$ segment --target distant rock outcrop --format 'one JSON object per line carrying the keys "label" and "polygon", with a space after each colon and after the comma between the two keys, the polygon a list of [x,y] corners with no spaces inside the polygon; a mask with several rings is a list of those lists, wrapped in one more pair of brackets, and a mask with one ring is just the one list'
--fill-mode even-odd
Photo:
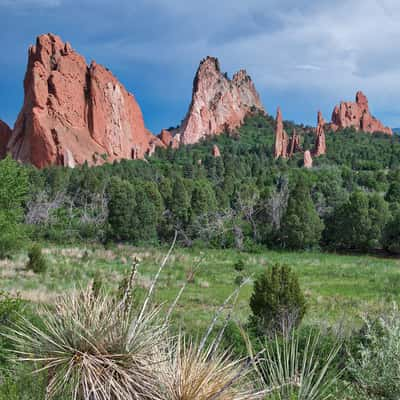
{"label": "distant rock outcrop", "polygon": [[308,150],[307,149],[304,153],[304,167],[308,169],[312,168],[313,164],[313,160],[311,154],[312,153]]}
{"label": "distant rock outcrop", "polygon": [[302,151],[300,143],[300,137],[297,133],[295,129],[293,129],[292,137],[290,138],[288,154],[288,157],[291,158],[295,153],[300,152]]}
{"label": "distant rock outcrop", "polygon": [[52,34],[45,34],[37,38],[36,46],[30,46],[28,64],[24,82],[25,97],[23,107],[18,117],[10,140],[8,144],[8,149],[15,159],[27,163],[31,163],[40,168],[50,165],[72,166],[86,162],[90,165],[124,159],[144,158],[145,154],[153,151],[156,144],[162,144],[145,127],[141,111],[135,99],[112,74],[109,70],[93,62],[88,66],[84,58],[72,49],[68,43],[64,43],[59,37]]}
{"label": "distant rock outcrop", "polygon": [[9,140],[11,136],[11,132],[12,132],[10,128],[4,121],[0,120],[0,159],[4,158],[6,154],[7,145]]}
{"label": "distant rock outcrop", "polygon": [[367,97],[360,91],[356,95],[356,102],[342,102],[334,108],[332,115],[332,122],[329,126],[330,129],[334,131],[350,127],[353,127],[357,130],[361,130],[365,132],[382,132],[389,135],[393,135],[392,129],[384,126],[381,122],[371,115],[369,108]]}
{"label": "distant rock outcrop", "polygon": [[317,157],[326,154],[326,141],[324,128],[326,124],[321,112],[320,111],[318,112],[317,123],[315,142],[315,146],[313,152],[313,156]]}
{"label": "distant rock outcrop", "polygon": [[256,110],[264,111],[260,98],[250,77],[244,70],[239,71],[233,76],[232,80],[221,72],[218,60],[213,57],[208,57],[201,61],[194,80],[192,99],[188,112],[182,124],[177,131],[182,144],[194,144],[204,138],[221,133],[234,130],[242,124],[244,119],[251,111]]}
{"label": "distant rock outcrop", "polygon": [[173,135],[169,130],[163,129],[159,135],[158,136],[158,137],[165,146],[168,147],[175,149],[179,148],[179,135],[177,135],[173,136]]}
{"label": "distant rock outcrop", "polygon": [[220,150],[218,146],[216,145],[214,145],[212,151],[213,158],[214,157],[216,158],[221,156]]}
{"label": "distant rock outcrop", "polygon": [[275,142],[274,157],[277,158],[281,157],[286,159],[288,156],[288,149],[289,141],[288,136],[283,126],[283,122],[282,113],[280,107],[278,107],[277,112],[276,119],[275,138]]}

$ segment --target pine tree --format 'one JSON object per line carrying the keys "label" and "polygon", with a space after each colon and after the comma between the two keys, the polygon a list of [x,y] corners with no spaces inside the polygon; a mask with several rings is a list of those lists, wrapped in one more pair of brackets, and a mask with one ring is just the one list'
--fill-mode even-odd
{"label": "pine tree", "polygon": [[287,210],[282,222],[281,235],[281,240],[284,246],[291,249],[306,249],[318,245],[324,225],[317,212],[311,198],[309,188],[304,179],[300,179],[290,194]]}
{"label": "pine tree", "polygon": [[304,295],[300,287],[297,275],[287,266],[275,265],[268,269],[256,279],[252,296],[251,295],[250,304],[252,314],[250,322],[257,332],[264,335],[273,335],[277,333],[289,333],[290,330],[297,327],[300,323],[306,312],[307,307]]}

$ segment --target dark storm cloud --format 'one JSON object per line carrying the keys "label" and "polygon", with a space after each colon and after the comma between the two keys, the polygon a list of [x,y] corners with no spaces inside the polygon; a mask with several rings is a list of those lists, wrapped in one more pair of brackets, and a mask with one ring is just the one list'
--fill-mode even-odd
{"label": "dark storm cloud", "polygon": [[21,84],[26,63],[26,49],[38,33],[56,32],[89,60],[94,59],[110,68],[137,97],[143,109],[147,123],[153,130],[178,123],[186,111],[190,98],[192,79],[200,59],[207,55],[214,55],[220,58],[222,68],[230,74],[244,66],[252,75],[268,109],[273,113],[278,103],[282,106],[285,117],[302,122],[314,122],[316,112],[321,106],[327,118],[335,102],[352,97],[357,89],[363,89],[369,97],[375,113],[394,126],[400,124],[397,116],[400,110],[395,99],[400,88],[399,69],[400,53],[395,49],[400,37],[400,4],[394,0],[339,0],[335,1],[277,0],[205,0],[199,1],[177,0],[95,0],[0,0],[0,44],[3,56],[0,60],[0,118],[14,119],[22,101]]}

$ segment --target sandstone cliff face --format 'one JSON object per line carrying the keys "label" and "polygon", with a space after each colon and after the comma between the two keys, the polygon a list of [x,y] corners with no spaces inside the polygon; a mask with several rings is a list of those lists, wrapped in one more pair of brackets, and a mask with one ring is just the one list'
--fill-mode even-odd
{"label": "sandstone cliff face", "polygon": [[6,154],[7,145],[9,140],[11,136],[11,132],[12,132],[10,128],[6,123],[1,120],[0,121],[0,160],[4,158]]}
{"label": "sandstone cliff face", "polygon": [[274,157],[277,158],[281,157],[286,159],[288,156],[288,151],[289,139],[287,134],[283,126],[283,122],[282,113],[280,107],[278,107],[277,112],[276,118],[275,141]]}
{"label": "sandstone cliff face", "polygon": [[152,150],[157,140],[145,127],[141,111],[133,95],[129,93],[107,69],[93,62],[88,67],[84,58],[72,49],[68,43],[63,43],[60,38],[52,34],[38,36],[36,46],[30,47],[27,70],[24,82],[25,97],[23,107],[16,122],[8,148],[14,158],[26,163],[31,163],[40,168],[50,165],[63,165],[72,167],[76,164],[81,164],[86,161],[91,165],[127,158],[143,158],[146,153]]}
{"label": "sandstone cliff face", "polygon": [[373,133],[374,132],[382,132],[391,135],[393,134],[392,129],[384,126],[381,122],[371,115],[369,108],[367,97],[360,91],[356,95],[356,102],[342,102],[334,108],[332,115],[332,122],[330,125],[330,129],[335,130],[351,127],[353,127],[357,130]]}
{"label": "sandstone cliff face", "polygon": [[260,98],[251,79],[247,73],[243,70],[236,73],[231,80],[224,74],[220,70],[218,59],[212,57],[208,57],[201,62],[194,80],[192,99],[188,112],[181,126],[177,132],[180,138],[182,144],[193,144],[206,137],[212,135],[220,134],[226,130],[231,131],[241,125],[246,115],[254,109],[264,111]]}
{"label": "sandstone cliff face", "polygon": [[319,110],[317,120],[316,136],[315,143],[315,147],[313,152],[313,156],[318,156],[326,154],[326,141],[324,128],[325,124],[326,124],[321,112]]}

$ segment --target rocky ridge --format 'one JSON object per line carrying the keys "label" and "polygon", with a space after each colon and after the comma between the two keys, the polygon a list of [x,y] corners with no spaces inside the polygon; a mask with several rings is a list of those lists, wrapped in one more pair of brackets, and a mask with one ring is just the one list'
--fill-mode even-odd
{"label": "rocky ridge", "polygon": [[229,79],[227,75],[221,72],[218,60],[213,57],[208,57],[201,61],[201,62],[196,74],[193,85],[192,101],[186,116],[181,125],[175,133],[180,139],[181,144],[194,144],[207,137],[219,134],[225,131],[232,131],[241,125],[246,115],[256,110],[265,112],[259,96],[251,79],[245,70],[241,70],[233,75],[233,79]]}
{"label": "rocky ridge", "polygon": [[145,127],[141,111],[135,99],[112,74],[109,70],[93,62],[88,66],[84,58],[72,49],[69,43],[64,43],[58,36],[51,34],[38,36],[36,45],[29,48],[28,64],[24,82],[24,103],[14,127],[7,149],[15,159],[25,163],[30,163],[40,168],[50,165],[72,166],[86,162],[91,165],[123,159],[137,159],[153,152],[156,145],[163,145]]}

